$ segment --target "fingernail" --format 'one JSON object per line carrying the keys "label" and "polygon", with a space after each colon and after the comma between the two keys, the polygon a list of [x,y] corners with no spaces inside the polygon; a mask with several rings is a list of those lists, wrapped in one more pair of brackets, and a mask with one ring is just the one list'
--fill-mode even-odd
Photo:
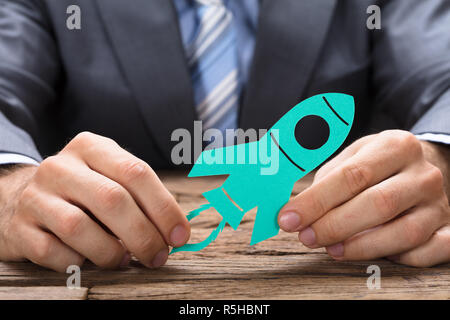
{"label": "fingernail", "polygon": [[302,231],[299,235],[299,239],[303,244],[307,246],[311,246],[315,244],[316,242],[316,238],[314,230],[312,228],[308,227],[308,228]]}
{"label": "fingernail", "polygon": [[294,231],[298,229],[300,225],[300,218],[298,214],[294,212],[289,212],[282,214],[279,220],[279,224],[282,229],[286,231]]}
{"label": "fingernail", "polygon": [[157,268],[163,265],[164,265],[168,258],[168,251],[167,249],[163,249],[155,256],[152,262],[152,266],[155,268]]}
{"label": "fingernail", "polygon": [[189,235],[188,234],[188,230],[187,232],[186,227],[180,224],[173,228],[173,229],[170,235],[170,240],[172,244],[172,246],[177,247],[179,247],[185,244]]}
{"label": "fingernail", "polygon": [[128,266],[129,263],[131,259],[131,256],[129,252],[126,252],[124,256],[123,257],[122,261],[120,265],[120,267],[124,267]]}
{"label": "fingernail", "polygon": [[326,248],[328,253],[333,257],[342,257],[344,254],[344,246],[342,243],[338,243],[338,244],[333,245]]}

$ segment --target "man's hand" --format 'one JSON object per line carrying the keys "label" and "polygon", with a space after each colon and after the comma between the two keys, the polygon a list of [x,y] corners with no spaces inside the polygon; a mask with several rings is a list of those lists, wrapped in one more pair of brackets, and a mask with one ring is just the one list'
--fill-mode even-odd
{"label": "man's hand", "polygon": [[338,260],[365,260],[387,257],[399,263],[421,267],[429,266],[450,261],[450,210],[448,196],[450,158],[444,149],[440,153],[439,146],[420,141],[406,131],[393,130],[365,137],[357,141],[320,169],[317,173],[313,185],[292,199],[280,212],[279,223],[282,229],[289,232],[299,232],[299,240],[305,245],[311,248],[326,247],[328,254]]}
{"label": "man's hand", "polygon": [[48,158],[38,167],[29,167],[18,169],[0,178],[0,260],[14,261],[28,259],[40,265],[62,272],[70,265],[81,265],[86,257],[100,267],[113,268],[128,264],[132,252],[146,267],[159,267],[166,262],[168,255],[168,245],[177,247],[186,243],[190,235],[190,226],[182,211],[172,196],[163,185],[155,173],[146,163],[127,152],[110,139],[89,133],[81,133],[70,142],[58,155]]}

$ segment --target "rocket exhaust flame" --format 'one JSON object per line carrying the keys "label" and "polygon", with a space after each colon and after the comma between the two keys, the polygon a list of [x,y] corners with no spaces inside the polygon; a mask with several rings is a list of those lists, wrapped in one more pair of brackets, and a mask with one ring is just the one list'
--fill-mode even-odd
{"label": "rocket exhaust flame", "polygon": [[[226,224],[225,220],[222,219],[218,226],[211,233],[206,239],[198,243],[194,244],[185,244],[184,246],[177,248],[173,248],[170,254],[178,252],[189,251],[197,251],[201,250],[206,247],[212,242],[216,239],[220,232],[222,232]],[[189,212],[187,216],[188,221],[190,221],[196,217],[202,212],[214,207],[211,205],[213,204],[208,203],[202,205],[198,208]]]}

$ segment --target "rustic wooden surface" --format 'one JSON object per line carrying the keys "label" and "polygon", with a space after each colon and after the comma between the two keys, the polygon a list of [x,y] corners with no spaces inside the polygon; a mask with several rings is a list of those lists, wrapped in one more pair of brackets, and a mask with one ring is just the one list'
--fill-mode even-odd
{"label": "rustic wooden surface", "polygon": [[[81,289],[69,289],[65,287],[68,275],[47,270],[29,263],[0,263],[0,299],[450,299],[450,264],[429,268],[420,269],[397,265],[385,260],[357,262],[335,262],[322,249],[310,250],[299,243],[296,235],[282,232],[276,237],[253,246],[249,245],[255,212],[251,212],[246,216],[236,232],[227,226],[215,242],[203,251],[194,253],[178,253],[172,256],[164,267],[157,270],[146,269],[133,260],[130,266],[122,270],[110,271],[101,270],[89,263],[82,266]],[[206,202],[201,193],[221,184],[223,177],[196,178],[185,179],[186,173],[166,173],[159,173],[162,180],[187,212]],[[219,215],[210,209],[210,213],[193,220],[192,242],[197,242],[205,238],[219,221]],[[377,264],[381,269],[381,290],[371,290],[367,288],[367,266]],[[293,194],[300,192],[311,183],[311,177],[306,177],[295,186]]]}

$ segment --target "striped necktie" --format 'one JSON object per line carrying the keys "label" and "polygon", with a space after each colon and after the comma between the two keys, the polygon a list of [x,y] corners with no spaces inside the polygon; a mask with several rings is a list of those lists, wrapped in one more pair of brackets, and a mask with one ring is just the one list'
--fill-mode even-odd
{"label": "striped necktie", "polygon": [[235,129],[237,125],[237,113],[241,84],[239,79],[238,62],[235,31],[232,23],[233,15],[224,5],[222,0],[196,0],[195,4],[199,22],[194,39],[188,47],[187,55],[194,91],[196,108],[199,119],[203,121],[203,130],[214,128],[221,130],[225,138],[225,129]]}

